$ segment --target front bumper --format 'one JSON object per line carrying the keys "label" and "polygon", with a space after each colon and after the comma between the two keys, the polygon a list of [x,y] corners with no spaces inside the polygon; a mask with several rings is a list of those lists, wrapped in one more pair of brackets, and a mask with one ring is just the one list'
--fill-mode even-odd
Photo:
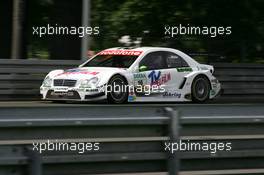
{"label": "front bumper", "polygon": [[41,87],[40,90],[40,94],[42,95],[42,99],[45,100],[50,100],[54,101],[58,100],[73,101],[93,101],[102,100],[106,99],[106,95],[105,92],[98,91],[100,90],[98,89],[86,89],[74,88],[56,87]]}

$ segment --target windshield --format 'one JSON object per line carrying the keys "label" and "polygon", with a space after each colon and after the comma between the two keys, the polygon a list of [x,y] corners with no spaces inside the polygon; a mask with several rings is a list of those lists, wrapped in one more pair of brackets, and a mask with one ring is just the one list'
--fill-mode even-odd
{"label": "windshield", "polygon": [[137,58],[139,56],[129,55],[97,55],[88,62],[82,66],[85,67],[110,67],[125,68],[129,68],[134,62]]}

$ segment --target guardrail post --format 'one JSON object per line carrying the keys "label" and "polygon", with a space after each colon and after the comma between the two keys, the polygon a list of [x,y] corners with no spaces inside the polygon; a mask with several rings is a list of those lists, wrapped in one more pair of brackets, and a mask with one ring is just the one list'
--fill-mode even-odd
{"label": "guardrail post", "polygon": [[[178,111],[174,110],[171,108],[165,108],[167,114],[170,118],[169,127],[169,142],[172,143],[179,143],[180,136],[179,135],[180,126],[179,123],[179,115]],[[178,150],[173,153],[168,152],[168,175],[178,175],[178,174],[180,170],[180,161],[179,152]]]}
{"label": "guardrail post", "polygon": [[26,149],[25,147],[25,153],[27,157],[28,155],[29,163],[29,170],[28,168],[29,175],[42,175],[42,166],[41,157],[38,152],[36,152],[27,147]]}

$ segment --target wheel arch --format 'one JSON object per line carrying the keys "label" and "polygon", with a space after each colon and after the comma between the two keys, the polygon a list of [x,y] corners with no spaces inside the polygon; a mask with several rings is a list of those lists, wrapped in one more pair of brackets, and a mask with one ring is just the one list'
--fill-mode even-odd
{"label": "wheel arch", "polygon": [[208,83],[209,83],[210,89],[211,91],[212,88],[209,77],[205,74],[201,73],[197,74],[196,76],[194,76],[191,86],[193,85],[193,81],[197,78],[199,77],[203,77],[207,79]]}
{"label": "wheel arch", "polygon": [[121,76],[125,81],[127,85],[128,83],[128,82],[127,78],[123,75],[119,73],[114,73],[116,74],[111,75],[107,82],[107,84],[108,84],[112,77],[117,76]]}
{"label": "wheel arch", "polygon": [[[209,79],[208,75],[200,73],[196,75],[193,78],[193,80],[191,84],[191,98],[193,102],[197,102],[199,103],[204,102],[210,99],[210,93],[212,89],[212,87],[210,81],[210,77]],[[209,88],[207,93],[206,94],[203,93],[205,92],[202,92],[203,94],[202,98],[195,96],[197,95],[196,93],[198,92],[195,92],[196,95],[193,94],[193,89],[195,88],[194,85],[194,81],[195,83],[196,79],[200,79],[199,78],[204,80],[208,80],[207,81],[209,85],[208,88]],[[194,91],[196,91],[195,89]],[[204,96],[205,94],[206,96]]]}

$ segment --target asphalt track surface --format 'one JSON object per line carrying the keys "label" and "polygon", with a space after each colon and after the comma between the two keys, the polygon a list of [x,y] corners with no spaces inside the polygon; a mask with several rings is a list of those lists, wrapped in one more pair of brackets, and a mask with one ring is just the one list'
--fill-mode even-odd
{"label": "asphalt track surface", "polygon": [[179,111],[182,117],[186,117],[190,118],[194,117],[203,118],[219,118],[224,117],[222,118],[246,117],[250,116],[255,117],[264,117],[264,103],[250,103],[248,104],[244,103],[216,104],[202,104],[180,103],[161,104],[153,103],[124,104],[118,105],[114,105],[98,103],[97,104],[83,103],[65,103],[67,104],[54,103],[46,101],[23,101],[19,102],[0,102],[0,119],[6,118],[10,119],[23,118],[61,118],[74,117],[78,118],[97,117],[138,117],[155,116],[159,115],[157,111],[165,107],[171,107]]}

